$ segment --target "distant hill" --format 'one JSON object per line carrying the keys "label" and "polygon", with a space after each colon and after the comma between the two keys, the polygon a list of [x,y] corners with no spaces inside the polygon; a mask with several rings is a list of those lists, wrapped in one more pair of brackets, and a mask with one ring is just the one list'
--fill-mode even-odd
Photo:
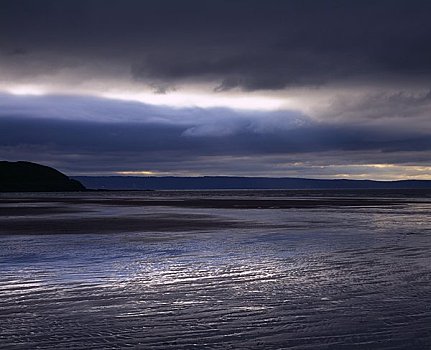
{"label": "distant hill", "polygon": [[423,189],[431,189],[431,181],[422,180],[386,181],[356,180],[337,179],[333,180],[295,178],[240,177],[211,176],[199,177],[147,177],[125,176],[79,176],[74,178],[80,181],[89,189],[130,190],[194,190],[217,189]]}
{"label": "distant hill", "polygon": [[16,162],[0,161],[0,192],[44,192],[67,191],[81,191],[86,189],[78,180],[71,179],[60,172],[52,168],[38,164],[29,162],[21,161]]}

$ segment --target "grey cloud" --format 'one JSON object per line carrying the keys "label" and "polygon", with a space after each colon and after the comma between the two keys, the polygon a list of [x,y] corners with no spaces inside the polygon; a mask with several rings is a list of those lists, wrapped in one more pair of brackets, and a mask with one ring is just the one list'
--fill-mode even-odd
{"label": "grey cloud", "polygon": [[[229,90],[275,90],[296,87],[286,92],[264,94],[290,97],[289,93],[302,95],[314,104],[310,109],[304,101],[303,110],[315,110],[310,116],[295,110],[266,112],[237,111],[220,108],[196,108],[178,109],[79,96],[47,96],[41,97],[0,95],[0,157],[7,159],[25,159],[43,162],[72,173],[97,172],[105,173],[142,168],[184,174],[294,175],[311,174],[326,176],[340,171],[345,164],[357,175],[369,163],[428,164],[431,147],[431,101],[428,83],[431,76],[431,22],[429,18],[431,2],[416,0],[347,1],[343,0],[144,0],[79,0],[69,1],[47,0],[1,0],[0,8],[0,84],[40,84],[60,88],[90,82],[90,89],[117,81],[122,82],[116,87],[148,85],[157,93],[167,93],[176,88],[203,83],[226,95]],[[319,96],[334,101],[331,105],[316,106]],[[346,93],[337,97],[329,96],[335,88]]]}
{"label": "grey cloud", "polygon": [[[132,0],[118,1],[86,0],[65,1],[41,0],[3,0],[0,6],[0,48],[4,52],[30,52],[20,57],[23,64],[40,59],[33,69],[40,72],[49,71],[53,67],[73,64],[69,58],[75,58],[81,64],[95,65],[99,62],[116,67],[129,67],[134,78],[156,87],[162,92],[179,83],[208,82],[218,91],[239,88],[246,90],[279,89],[291,86],[316,86],[330,82],[354,79],[367,75],[371,81],[389,75],[421,79],[428,79],[431,73],[431,49],[429,43],[431,35],[430,2],[418,0],[345,1],[339,0],[314,1],[308,0],[229,1],[209,0],[154,0],[142,1]],[[110,74],[108,70],[98,74]]]}
{"label": "grey cloud", "polygon": [[405,135],[409,132],[420,133],[429,133],[431,130],[430,120],[431,116],[431,90],[413,91],[400,90],[400,91],[388,91],[372,93],[365,93],[359,97],[345,96],[341,95],[333,98],[332,103],[327,109],[322,109],[316,113],[321,119],[339,124],[343,123],[359,125],[365,125],[369,127],[387,128],[391,130],[397,129]]}
{"label": "grey cloud", "polygon": [[[280,168],[274,159],[296,159],[296,163],[309,159],[309,166],[321,164],[323,154],[332,154],[326,160],[326,166],[351,161],[358,163],[406,163],[414,159],[425,164],[431,148],[431,134],[420,129],[405,131],[397,127],[380,127],[342,123],[338,124],[317,122],[297,112],[267,112],[263,114],[247,112],[237,112],[225,109],[171,109],[164,107],[147,106],[142,104],[83,97],[52,96],[25,98],[21,107],[16,103],[21,98],[4,95],[0,102],[2,108],[0,114],[0,156],[10,159],[19,158],[45,160],[54,163],[67,164],[67,168],[75,174],[82,168],[116,171],[129,169],[133,166],[142,166],[169,171],[209,173],[238,173],[250,164],[256,165],[255,173],[260,171],[277,172]],[[215,163],[213,159],[226,159],[226,167],[221,162]],[[91,114],[93,118],[77,118]]]}

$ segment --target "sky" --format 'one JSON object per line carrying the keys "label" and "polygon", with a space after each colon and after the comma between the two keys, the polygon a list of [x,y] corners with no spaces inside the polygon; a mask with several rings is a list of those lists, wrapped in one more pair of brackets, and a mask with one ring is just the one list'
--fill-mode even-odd
{"label": "sky", "polygon": [[188,176],[216,175],[394,180],[401,179],[431,179],[431,1],[418,0],[65,0],[1,0],[0,5],[0,159],[33,161],[54,167],[70,175],[165,175]]}

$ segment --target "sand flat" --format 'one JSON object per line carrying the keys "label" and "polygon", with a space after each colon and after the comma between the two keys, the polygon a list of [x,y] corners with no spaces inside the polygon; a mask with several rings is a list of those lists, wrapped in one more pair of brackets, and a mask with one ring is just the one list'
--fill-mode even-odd
{"label": "sand flat", "polygon": [[[392,197],[384,193],[370,198],[368,193],[346,194],[347,199],[333,193],[321,198],[315,192],[298,194],[285,198],[274,192],[263,193],[260,209],[256,193],[213,192],[209,199],[207,193],[164,193],[104,193],[73,195],[38,194],[6,197],[1,206],[19,208],[11,215],[0,215],[0,345],[6,348],[97,349],[105,347],[159,349],[281,349],[341,349],[427,349],[431,343],[429,306],[431,302],[431,228],[429,222],[431,207],[426,193],[410,198],[396,192]],[[285,207],[272,207],[275,201],[285,200]],[[31,210],[38,207],[56,209],[49,212]],[[308,202],[307,206],[291,206],[292,202]],[[353,200],[364,205],[345,205]],[[317,200],[329,205],[314,205]]]}

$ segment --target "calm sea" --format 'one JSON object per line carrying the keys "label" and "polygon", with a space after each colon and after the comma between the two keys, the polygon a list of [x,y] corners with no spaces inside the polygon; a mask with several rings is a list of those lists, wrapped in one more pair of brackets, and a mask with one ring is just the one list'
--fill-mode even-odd
{"label": "calm sea", "polygon": [[[4,194],[0,196],[0,349],[113,349],[122,348],[157,349],[431,349],[431,191],[167,191],[163,192],[109,192],[74,194]],[[276,200],[296,200],[291,207],[265,206],[239,207],[184,206],[180,203],[191,199]],[[358,205],[340,205],[336,202],[347,198],[357,201]],[[297,203],[324,200],[324,205],[297,205]],[[157,205],[144,205],[142,201],[157,201]]]}

